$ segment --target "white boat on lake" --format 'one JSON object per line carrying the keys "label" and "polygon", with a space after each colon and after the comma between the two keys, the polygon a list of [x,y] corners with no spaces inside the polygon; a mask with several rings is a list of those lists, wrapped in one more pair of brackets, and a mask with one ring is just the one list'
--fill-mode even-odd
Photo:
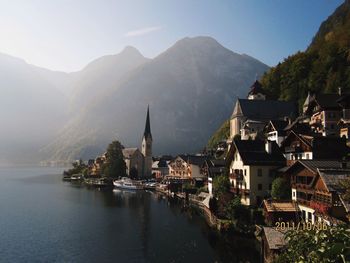
{"label": "white boat on lake", "polygon": [[119,180],[115,180],[113,181],[113,185],[117,188],[123,189],[134,190],[141,190],[143,189],[143,185],[140,182],[129,179],[131,178],[124,177],[123,178]]}

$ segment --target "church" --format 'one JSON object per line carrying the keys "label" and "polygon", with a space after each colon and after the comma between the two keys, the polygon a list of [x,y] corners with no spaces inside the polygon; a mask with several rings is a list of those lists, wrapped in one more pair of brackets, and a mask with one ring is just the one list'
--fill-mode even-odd
{"label": "church", "polygon": [[266,94],[260,82],[256,80],[254,84],[251,87],[246,99],[237,99],[230,121],[230,136],[228,140],[228,144],[231,143],[235,136],[240,136],[242,140],[255,139],[260,135],[267,123],[271,120],[281,120],[292,119],[297,116],[297,108],[295,103],[290,102],[266,99]]}
{"label": "church", "polygon": [[134,178],[150,178],[152,175],[152,166],[153,162],[152,155],[152,143],[153,141],[151,132],[150,119],[149,108],[148,106],[147,111],[145,127],[143,135],[141,147],[141,151],[137,148],[127,148],[123,149],[123,154],[126,165],[126,172],[127,176]]}

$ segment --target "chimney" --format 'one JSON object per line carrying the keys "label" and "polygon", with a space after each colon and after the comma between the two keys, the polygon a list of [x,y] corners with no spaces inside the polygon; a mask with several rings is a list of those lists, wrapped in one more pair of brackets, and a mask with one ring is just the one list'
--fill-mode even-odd
{"label": "chimney", "polygon": [[266,140],[265,145],[265,151],[269,154],[273,153],[272,152],[272,142],[268,140]]}
{"label": "chimney", "polygon": [[338,95],[341,96],[342,96],[342,87],[338,87]]}

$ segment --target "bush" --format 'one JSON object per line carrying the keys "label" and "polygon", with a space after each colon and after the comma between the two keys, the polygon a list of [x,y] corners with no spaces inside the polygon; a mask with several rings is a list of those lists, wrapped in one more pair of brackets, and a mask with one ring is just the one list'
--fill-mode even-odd
{"label": "bush", "polygon": [[277,178],[273,181],[272,186],[271,195],[273,199],[282,200],[287,200],[291,198],[291,189],[290,182],[287,180],[283,178]]}
{"label": "bush", "polygon": [[228,177],[224,175],[222,175],[215,177],[213,180],[213,191],[214,195],[219,197],[219,196],[229,192],[230,188],[230,184],[229,179]]}

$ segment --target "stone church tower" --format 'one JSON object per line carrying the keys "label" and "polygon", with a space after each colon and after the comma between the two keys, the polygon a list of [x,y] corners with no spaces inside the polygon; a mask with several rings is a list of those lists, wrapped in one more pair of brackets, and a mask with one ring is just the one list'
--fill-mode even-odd
{"label": "stone church tower", "polygon": [[152,165],[153,161],[152,158],[152,138],[150,125],[149,108],[148,106],[145,128],[144,133],[142,141],[142,147],[141,151],[144,157],[144,161],[143,174],[144,177],[151,177],[152,173]]}

